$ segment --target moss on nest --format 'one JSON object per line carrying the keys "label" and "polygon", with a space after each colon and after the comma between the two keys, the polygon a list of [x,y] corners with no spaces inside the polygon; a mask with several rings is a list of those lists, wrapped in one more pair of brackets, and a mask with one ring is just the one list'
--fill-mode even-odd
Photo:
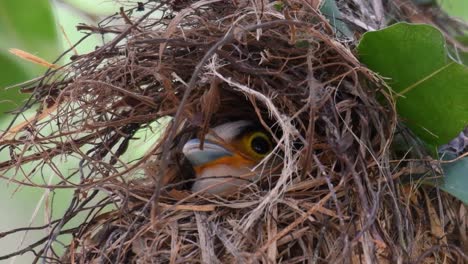
{"label": "moss on nest", "polygon": [[[114,26],[81,27],[95,33],[115,35],[113,39],[89,54],[73,57],[73,62],[62,69],[49,72],[34,88],[33,102],[42,104],[33,125],[38,128],[54,123],[56,129],[47,135],[32,132],[34,138],[11,137],[2,141],[12,149],[12,161],[0,164],[4,171],[29,161],[39,161],[41,166],[58,166],[55,156],[74,156],[81,161],[72,178],[64,178],[53,186],[30,184],[50,188],[73,188],[75,192],[71,205],[62,218],[51,222],[49,235],[37,246],[37,260],[43,257],[46,262],[79,263],[316,263],[436,262],[440,259],[463,262],[463,232],[456,227],[464,219],[458,212],[464,205],[432,189],[416,188],[417,183],[402,185],[399,178],[408,173],[406,163],[391,147],[397,126],[394,104],[383,83],[353,56],[352,43],[337,39],[332,27],[313,5],[305,1],[287,1],[279,8],[276,3],[230,1],[152,2],[141,5],[146,12],[137,16],[134,9],[109,18]],[[181,147],[192,136],[205,134],[209,128],[226,121],[247,118],[259,122],[274,135],[276,149],[264,163],[266,169],[260,180],[226,198],[190,192],[187,188],[193,180],[193,174],[181,153]],[[142,158],[131,161],[122,160],[137,132],[150,126],[153,122],[167,117],[171,119],[159,139]],[[73,234],[72,242],[63,256],[55,255],[53,245],[62,234]],[[77,227],[65,229],[65,225],[78,214],[87,214],[86,219]],[[25,144],[33,144],[30,151],[20,152]],[[101,210],[113,203],[114,209],[105,213]],[[437,227],[452,227],[440,233]]]}

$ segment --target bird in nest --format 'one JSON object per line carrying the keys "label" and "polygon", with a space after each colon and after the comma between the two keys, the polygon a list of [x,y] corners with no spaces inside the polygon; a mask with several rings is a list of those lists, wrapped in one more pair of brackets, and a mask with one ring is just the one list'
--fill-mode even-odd
{"label": "bird in nest", "polygon": [[271,135],[264,129],[260,126],[250,121],[244,120],[240,120],[219,125],[211,129],[209,133],[206,135],[202,146],[200,139],[194,138],[188,141],[184,146],[182,152],[191,164],[195,172],[196,179],[192,187],[192,192],[202,192],[220,195],[224,195],[229,194],[257,179],[260,175],[259,169],[255,170],[257,166],[267,155],[271,153],[273,146]]}

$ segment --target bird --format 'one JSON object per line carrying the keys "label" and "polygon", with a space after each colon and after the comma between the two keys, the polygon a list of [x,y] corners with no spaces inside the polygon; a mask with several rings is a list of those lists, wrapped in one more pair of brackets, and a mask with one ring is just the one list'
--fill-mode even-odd
{"label": "bird", "polygon": [[249,120],[239,120],[225,123],[212,128],[206,135],[202,147],[200,138],[193,138],[187,141],[183,147],[182,152],[194,169],[196,179],[190,191],[195,192],[209,193],[219,195],[225,195],[230,194],[254,180],[258,179],[260,172],[253,169],[273,150],[273,143],[271,135],[259,125]]}

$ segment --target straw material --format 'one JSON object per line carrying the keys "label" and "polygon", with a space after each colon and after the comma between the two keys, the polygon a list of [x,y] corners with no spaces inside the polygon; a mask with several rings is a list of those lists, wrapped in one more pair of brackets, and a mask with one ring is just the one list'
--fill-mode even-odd
{"label": "straw material", "polygon": [[[17,254],[34,249],[38,260],[52,263],[462,263],[467,260],[466,207],[458,201],[435,189],[422,186],[409,176],[423,172],[437,174],[437,164],[429,158],[408,131],[399,125],[391,93],[378,76],[360,64],[353,53],[355,41],[343,37],[318,10],[319,1],[205,1],[151,1],[106,19],[99,27],[81,26],[81,30],[112,36],[112,40],[87,55],[73,56],[73,63],[57,70],[52,70],[42,79],[23,90],[35,90],[30,103],[40,102],[41,109],[30,123],[3,136],[2,143],[12,148],[12,161],[0,163],[0,170],[7,171],[29,162],[37,163],[37,169],[61,167],[57,157],[74,157],[81,161],[71,178],[56,170],[61,179],[57,184],[38,184],[21,177],[12,180],[22,184],[51,189],[70,188],[76,190],[69,208],[61,218],[50,222],[47,238]],[[189,187],[194,181],[193,171],[181,153],[181,148],[188,139],[204,135],[217,124],[240,119],[255,120],[271,133],[275,142],[274,151],[261,163],[262,177],[232,195],[222,197],[199,193],[191,193]],[[364,24],[377,28],[384,26],[386,13],[403,18],[403,9],[377,1],[340,1],[348,12],[343,12],[346,21],[356,28],[356,40],[364,30],[357,25]],[[150,131],[153,122],[161,122],[159,139],[142,158],[129,161],[123,159],[138,131]],[[55,252],[57,242],[68,233],[74,237],[62,256]],[[66,225],[78,215],[86,215],[85,219],[76,227]],[[46,135],[40,131],[51,125],[54,130]]]}

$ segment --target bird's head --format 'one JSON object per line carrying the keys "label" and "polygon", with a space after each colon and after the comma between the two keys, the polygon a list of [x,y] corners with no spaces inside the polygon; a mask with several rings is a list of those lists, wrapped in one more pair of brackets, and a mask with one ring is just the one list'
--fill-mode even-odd
{"label": "bird's head", "polygon": [[245,185],[258,174],[251,169],[254,167],[273,150],[273,145],[270,135],[260,126],[256,125],[250,121],[240,120],[219,125],[215,127],[206,135],[202,150],[200,140],[196,138],[190,140],[183,146],[183,153],[193,166],[197,178],[191,190],[195,192],[201,191],[216,194],[226,194],[231,192],[241,186]]}

